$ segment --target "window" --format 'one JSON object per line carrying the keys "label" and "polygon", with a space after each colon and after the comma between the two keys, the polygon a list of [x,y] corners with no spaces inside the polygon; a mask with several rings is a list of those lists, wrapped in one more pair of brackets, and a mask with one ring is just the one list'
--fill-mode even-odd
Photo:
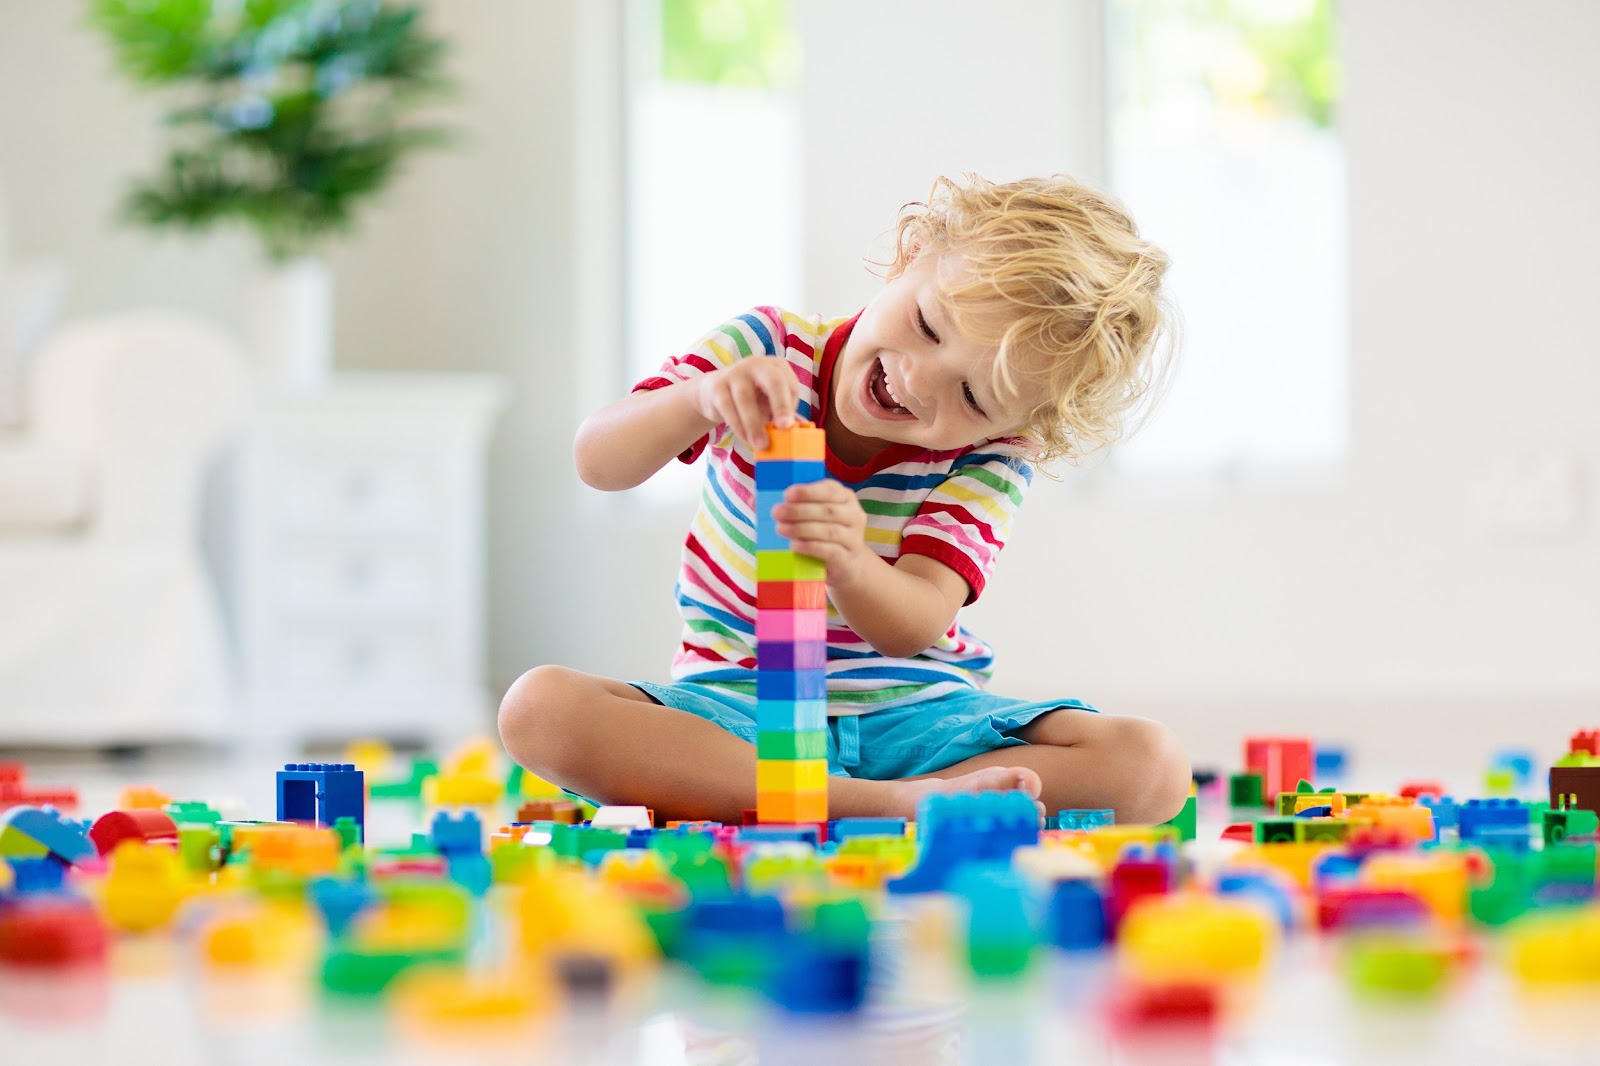
{"label": "window", "polygon": [[1207,469],[1227,473],[1334,464],[1347,444],[1346,204],[1342,147],[1334,124],[1339,85],[1332,0],[1109,0],[1110,182],[1148,236],[1172,256],[1171,293],[1182,314],[1182,351],[1171,386],[1154,419],[1119,452],[1118,468],[1152,471]]}
{"label": "window", "polygon": [[644,378],[721,322],[759,303],[803,309],[799,113],[794,91],[799,72],[798,44],[789,0],[631,0],[628,9],[626,335],[628,384]]}

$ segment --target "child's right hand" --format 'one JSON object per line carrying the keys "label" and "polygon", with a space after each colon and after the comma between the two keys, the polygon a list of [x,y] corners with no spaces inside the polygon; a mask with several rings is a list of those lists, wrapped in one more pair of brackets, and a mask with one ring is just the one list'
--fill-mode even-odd
{"label": "child's right hand", "polygon": [[694,400],[696,411],[710,422],[727,424],[734,434],[758,450],[768,447],[766,425],[770,422],[781,428],[793,425],[801,395],[800,382],[786,359],[761,356],[744,358],[732,366],[714,371],[699,378]]}

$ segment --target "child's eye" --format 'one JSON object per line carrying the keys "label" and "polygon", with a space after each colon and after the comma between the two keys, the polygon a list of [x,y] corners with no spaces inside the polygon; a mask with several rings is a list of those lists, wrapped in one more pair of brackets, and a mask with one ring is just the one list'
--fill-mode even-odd
{"label": "child's eye", "polygon": [[985,413],[979,404],[969,384],[963,382],[963,390],[964,396],[967,402],[971,407],[975,411],[981,416],[987,417]]}
{"label": "child's eye", "polygon": [[918,326],[921,332],[930,340],[937,345],[941,339],[938,336],[932,329],[925,317],[922,310],[919,305],[916,314]]}

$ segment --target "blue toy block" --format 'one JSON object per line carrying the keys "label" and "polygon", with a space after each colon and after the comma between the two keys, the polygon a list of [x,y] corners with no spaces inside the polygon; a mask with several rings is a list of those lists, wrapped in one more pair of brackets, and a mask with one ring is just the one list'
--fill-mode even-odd
{"label": "blue toy block", "polygon": [[492,882],[492,868],[490,862],[483,854],[463,851],[445,855],[449,879],[459,885],[475,897],[481,897],[486,894]]}
{"label": "blue toy block", "polygon": [[758,732],[804,732],[826,729],[828,724],[827,703],[825,698],[805,700],[758,699],[756,718]]}
{"label": "blue toy block", "polygon": [[1345,749],[1318,741],[1314,748],[1314,777],[1319,785],[1343,775],[1348,765],[1347,755]]}
{"label": "blue toy block", "polygon": [[864,952],[850,951],[794,942],[801,938],[794,938],[778,955],[777,967],[768,979],[765,990],[770,999],[789,1012],[809,1015],[846,1013],[858,1010],[866,995],[868,980],[868,955]]}
{"label": "blue toy block", "polygon": [[826,701],[826,671],[819,669],[796,671],[784,671],[762,670],[757,672],[757,700],[770,700],[799,702],[814,701]]}
{"label": "blue toy block", "polygon": [[755,486],[758,491],[776,491],[781,498],[782,491],[792,485],[807,484],[828,479],[823,460],[764,460],[755,464]]}
{"label": "blue toy block", "polygon": [[1082,830],[1102,826],[1114,825],[1115,820],[1114,809],[1065,809],[1058,812],[1055,818],[1055,827],[1064,830]]}
{"label": "blue toy block", "polygon": [[277,774],[277,820],[314,824],[320,827],[332,827],[341,816],[353,818],[363,841],[365,797],[364,773],[348,763],[288,763]]}
{"label": "blue toy block", "polygon": [[795,642],[775,641],[760,641],[757,647],[757,666],[760,671],[797,672],[825,670],[827,661],[827,645],[825,641],[808,641]]}
{"label": "blue toy block", "polygon": [[1490,764],[1492,768],[1511,770],[1513,774],[1518,788],[1527,787],[1531,780],[1533,769],[1539,761],[1535,754],[1525,749],[1515,748],[1503,748],[1495,751],[1491,756]]}
{"label": "blue toy block", "polygon": [[331,878],[319,878],[307,885],[307,895],[322,915],[330,936],[339,937],[355,917],[377,901],[377,896],[367,881],[344,881]]}
{"label": "blue toy block", "polygon": [[1049,943],[1065,950],[1097,950],[1106,942],[1108,929],[1103,895],[1090,881],[1076,879],[1057,881],[1046,913],[1045,936]]}
{"label": "blue toy block", "polygon": [[17,895],[60,893],[63,889],[66,865],[52,854],[38,857],[16,857],[5,860],[11,867],[13,878],[12,891]]}
{"label": "blue toy block", "polygon": [[1519,853],[1531,851],[1532,838],[1529,826],[1493,825],[1478,826],[1474,831],[1471,842],[1483,848]]}
{"label": "blue toy block", "polygon": [[1033,799],[1022,791],[969,794],[934,794],[923,799],[918,810],[919,859],[915,868],[886,886],[891,893],[903,894],[943,890],[957,867],[966,862],[1008,860],[1016,847],[1037,845],[1039,838],[1038,812]]}
{"label": "blue toy block", "polygon": [[1332,816],[1333,810],[1331,805],[1324,805],[1305,808],[1294,813],[1292,817],[1305,818],[1327,818]]}
{"label": "blue toy block", "polygon": [[1216,891],[1219,896],[1238,896],[1262,904],[1276,919],[1281,930],[1286,933],[1292,933],[1296,926],[1296,909],[1294,897],[1286,888],[1282,880],[1254,872],[1225,873],[1217,879]]}
{"label": "blue toy block", "polygon": [[819,838],[818,829],[814,826],[753,825],[741,827],[738,831],[736,840],[743,843],[799,842],[817,846]]}
{"label": "blue toy block", "polygon": [[449,858],[463,855],[482,855],[482,826],[477,814],[469,810],[455,814],[442,810],[434,816],[428,843],[436,850]]}
{"label": "blue toy block", "polygon": [[783,502],[783,490],[762,490],[758,489],[755,498],[756,551],[790,550],[790,540],[777,532],[777,523],[772,514],[772,509]]}
{"label": "blue toy block", "polygon": [[1318,892],[1343,884],[1354,884],[1358,878],[1364,858],[1330,850],[1313,861],[1312,877],[1315,887]]}
{"label": "blue toy block", "polygon": [[9,829],[36,842],[52,855],[69,864],[73,864],[97,856],[97,849],[88,836],[88,828],[85,824],[64,816],[53,806],[17,806],[0,814],[0,833]]}
{"label": "blue toy block", "polygon": [[1460,839],[1464,842],[1476,842],[1486,827],[1501,827],[1519,830],[1526,836],[1530,825],[1530,811],[1529,806],[1518,799],[1471,799],[1457,807],[1456,816]]}
{"label": "blue toy block", "polygon": [[684,933],[691,937],[737,937],[753,941],[772,938],[782,939],[786,932],[786,922],[782,902],[775,896],[756,896],[739,894],[691,902],[685,917]]}
{"label": "blue toy block", "polygon": [[983,975],[1017,974],[1026,969],[1039,936],[1031,915],[1033,908],[1031,894],[1022,875],[1006,862],[965,864],[950,878],[950,891],[968,903],[967,942],[968,961],[974,972]]}
{"label": "blue toy block", "polygon": [[840,841],[854,837],[905,837],[906,819],[885,817],[855,817],[838,819],[830,823],[829,840]]}

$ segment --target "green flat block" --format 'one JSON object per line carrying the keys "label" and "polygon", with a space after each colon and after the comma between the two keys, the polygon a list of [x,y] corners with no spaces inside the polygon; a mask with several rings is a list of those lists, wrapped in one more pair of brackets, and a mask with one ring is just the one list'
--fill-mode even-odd
{"label": "green flat block", "polygon": [[1419,998],[1431,996],[1441,990],[1449,975],[1449,961],[1443,952],[1424,943],[1412,943],[1400,937],[1371,935],[1352,938],[1345,949],[1346,976],[1355,990],[1366,995],[1387,998]]}
{"label": "green flat block", "polygon": [[1234,807],[1260,807],[1264,805],[1264,785],[1260,774],[1245,773],[1229,775],[1229,804]]}
{"label": "green flat block", "polygon": [[826,579],[826,567],[820,560],[788,551],[768,551],[757,552],[757,582],[774,581],[822,581]]}
{"label": "green flat block", "polygon": [[1347,839],[1350,831],[1350,822],[1327,818],[1295,819],[1303,824],[1299,828],[1301,841],[1328,841],[1341,842]]}
{"label": "green flat block", "polygon": [[791,760],[806,760],[825,759],[827,754],[827,729],[790,732],[767,730],[758,733],[758,759]]}
{"label": "green flat block", "polygon": [[1301,839],[1301,827],[1306,819],[1290,818],[1260,818],[1255,824],[1254,831],[1256,843],[1275,843],[1294,842]]}
{"label": "green flat block", "polygon": [[1186,800],[1183,808],[1176,817],[1160,825],[1174,827],[1178,832],[1180,840],[1187,841],[1196,839],[1197,823],[1197,799],[1196,795],[1189,795]]}

